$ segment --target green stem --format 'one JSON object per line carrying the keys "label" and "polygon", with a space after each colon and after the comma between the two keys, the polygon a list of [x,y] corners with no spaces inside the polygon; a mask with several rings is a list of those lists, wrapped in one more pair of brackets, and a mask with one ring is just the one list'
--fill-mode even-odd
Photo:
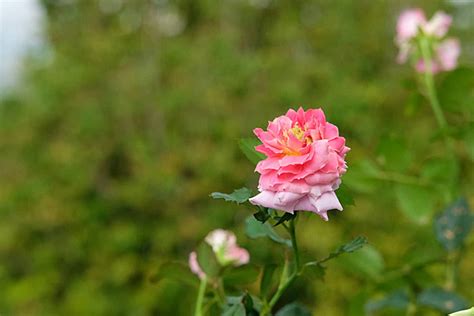
{"label": "green stem", "polygon": [[445,289],[450,291],[454,291],[456,286],[457,265],[457,257],[456,253],[450,252],[447,257],[446,268],[446,278]]}
{"label": "green stem", "polygon": [[295,264],[296,271],[299,271],[300,267],[300,263],[299,254],[297,243],[295,225],[296,225],[295,222],[297,217],[295,216],[290,222],[289,229],[293,251],[294,256]]}
{"label": "green stem", "polygon": [[201,280],[199,288],[198,293],[195,310],[194,315],[195,316],[203,316],[202,309],[202,307],[204,299],[205,292],[207,284],[207,278],[205,275]]}
{"label": "green stem", "polygon": [[287,271],[287,266],[283,269],[282,274],[278,288],[276,292],[272,297],[269,303],[264,305],[262,310],[261,315],[262,316],[270,315],[272,309],[286,290],[291,284],[300,274],[300,261],[298,248],[297,244],[296,233],[296,215],[289,223],[288,231],[290,235],[292,244],[294,265],[294,272],[288,277],[286,277]]}
{"label": "green stem", "polygon": [[436,92],[434,83],[433,72],[433,63],[428,39],[424,36],[419,39],[421,52],[425,66],[424,77],[424,81],[425,83],[427,96],[439,126],[444,132],[447,125],[447,122],[440,106],[438,98]]}

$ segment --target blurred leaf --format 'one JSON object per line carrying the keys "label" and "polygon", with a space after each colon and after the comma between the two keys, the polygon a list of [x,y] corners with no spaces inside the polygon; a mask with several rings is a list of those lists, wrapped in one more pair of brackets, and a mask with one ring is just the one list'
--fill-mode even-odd
{"label": "blurred leaf", "polygon": [[457,180],[459,172],[459,167],[455,159],[433,159],[424,163],[421,172],[421,177],[433,183],[440,184],[448,189],[455,184]]}
{"label": "blurred leaf", "polygon": [[220,268],[220,266],[214,253],[210,245],[204,241],[200,243],[197,249],[197,260],[201,268],[208,276],[213,277],[218,275]]}
{"label": "blurred leaf", "polygon": [[253,194],[251,190],[247,188],[243,188],[237,189],[232,192],[234,193],[229,194],[218,192],[212,192],[210,196],[215,199],[223,199],[226,201],[235,202],[239,204],[246,202],[252,195]]}
{"label": "blurred leaf", "polygon": [[365,278],[368,277],[374,280],[378,279],[381,275],[384,269],[384,263],[383,259],[381,255],[375,248],[370,245],[366,245],[365,247],[349,256],[343,256],[338,260],[338,264],[349,273],[353,273]]}
{"label": "blurred leaf", "polygon": [[398,290],[394,292],[381,299],[371,300],[366,304],[365,309],[367,314],[371,314],[377,311],[383,310],[388,308],[392,309],[405,310],[408,306],[410,302],[409,297],[405,290]]}
{"label": "blurred leaf", "polygon": [[452,251],[461,247],[466,237],[468,236],[472,226],[472,218],[468,203],[465,198],[460,198],[451,205],[447,207],[441,215],[437,217],[434,223],[436,237],[446,250]]}
{"label": "blurred leaf", "polygon": [[291,248],[291,241],[283,238],[278,235],[269,223],[261,223],[251,216],[246,219],[245,224],[245,231],[248,237],[252,238],[267,237],[274,241],[285,245]]}
{"label": "blurred leaf", "polygon": [[240,302],[234,305],[228,306],[223,310],[222,316],[246,316],[246,313],[245,306]]}
{"label": "blurred leaf", "polygon": [[397,184],[395,187],[395,192],[398,203],[401,210],[408,218],[417,223],[426,223],[434,211],[437,198],[430,189],[416,185],[402,184]]}
{"label": "blurred leaf", "polygon": [[242,151],[247,158],[253,163],[256,164],[260,161],[264,159],[265,159],[265,155],[255,150],[255,147],[261,144],[261,143],[258,139],[254,138],[243,138],[239,140],[239,146]]}
{"label": "blurred leaf", "polygon": [[244,285],[249,284],[254,282],[258,276],[259,272],[255,266],[249,264],[238,267],[234,267],[231,269],[225,270],[224,277],[223,275],[223,280],[226,285]]}
{"label": "blurred leaf", "polygon": [[276,316],[311,316],[311,312],[304,306],[298,303],[292,303],[285,306],[278,311],[275,315]]}
{"label": "blurred leaf", "polygon": [[456,293],[447,291],[440,288],[432,288],[423,291],[418,297],[417,300],[418,304],[425,306],[431,307],[438,310],[442,312],[449,313],[463,309],[469,308],[468,307],[467,301]]}
{"label": "blurred leaf", "polygon": [[199,281],[197,277],[190,271],[189,267],[181,262],[174,262],[164,262],[159,265],[157,272],[150,276],[150,282],[155,283],[167,278],[172,279],[178,280],[182,282],[187,283],[190,285],[197,287],[199,286]]}
{"label": "blurred leaf", "polygon": [[388,137],[384,137],[380,143],[377,149],[377,160],[384,168],[384,170],[389,170],[402,172],[407,170],[412,160],[412,156],[406,145],[405,141],[399,138]]}
{"label": "blurred leaf", "polygon": [[294,219],[296,216],[296,214],[292,214],[287,212],[284,212],[284,214],[282,216],[274,218],[277,219],[277,223],[274,225],[273,225],[274,227],[279,225],[287,221]]}
{"label": "blurred leaf", "polygon": [[474,102],[474,69],[462,67],[451,72],[447,73],[438,90],[440,102],[447,110],[455,112],[462,112],[471,113]]}
{"label": "blurred leaf", "polygon": [[352,296],[349,300],[345,315],[350,316],[355,316],[366,315],[365,308],[366,303],[368,300],[367,290],[364,290]]}
{"label": "blurred leaf", "polygon": [[376,179],[380,171],[378,167],[370,160],[363,160],[357,162],[350,166],[350,172],[344,175],[344,180],[346,184],[355,190],[366,193],[372,193],[378,186],[381,181]]}
{"label": "blurred leaf", "polygon": [[277,282],[276,281],[274,277],[274,273],[278,265],[274,264],[266,264],[263,269],[260,285],[260,295],[262,298],[266,298],[275,284],[273,284]]}
{"label": "blurred leaf", "polygon": [[355,206],[355,202],[354,199],[347,186],[343,184],[341,184],[338,189],[337,188],[336,194],[340,202],[343,207],[350,206]]}

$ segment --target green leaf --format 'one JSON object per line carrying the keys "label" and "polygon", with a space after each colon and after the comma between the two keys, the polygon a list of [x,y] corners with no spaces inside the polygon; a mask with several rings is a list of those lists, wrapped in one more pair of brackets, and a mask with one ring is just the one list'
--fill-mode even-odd
{"label": "green leaf", "polygon": [[454,203],[446,208],[442,214],[435,219],[434,226],[437,239],[443,246],[446,250],[451,251],[459,248],[462,246],[465,239],[469,234],[472,226],[472,219],[468,203],[465,198],[460,198]]}
{"label": "green leaf", "polygon": [[265,159],[265,155],[261,153],[256,151],[255,148],[256,146],[262,144],[257,139],[253,138],[243,138],[239,140],[239,146],[242,151],[247,158],[253,163],[256,164],[260,161],[264,159]]}
{"label": "green leaf", "polygon": [[208,276],[213,277],[218,275],[220,268],[220,266],[214,253],[210,245],[204,241],[198,246],[197,251],[197,260],[201,268]]}
{"label": "green leaf", "polygon": [[255,239],[261,237],[267,237],[274,241],[285,245],[291,248],[291,240],[285,239],[278,235],[272,227],[268,222],[264,223],[261,223],[251,216],[246,219],[245,224],[245,231],[248,237]]}
{"label": "green leaf", "polygon": [[292,214],[287,212],[284,212],[284,214],[282,216],[274,218],[277,219],[277,223],[274,225],[273,225],[274,227],[279,225],[287,221],[294,219],[296,216],[296,214]]}
{"label": "green leaf", "polygon": [[340,246],[327,257],[317,262],[322,263],[337,257],[345,253],[350,253],[360,249],[365,245],[367,244],[367,238],[362,236],[358,236],[349,242],[345,244]]}
{"label": "green leaf", "polygon": [[304,267],[306,272],[307,270],[310,274],[310,275],[316,278],[323,280],[325,273],[325,267],[321,264],[335,258],[345,253],[351,253],[356,251],[360,249],[367,244],[367,238],[360,236],[347,243],[338,247],[336,250],[331,253],[325,258],[317,261],[311,262],[306,263]]}
{"label": "green leaf", "polygon": [[363,160],[352,164],[350,168],[350,172],[344,175],[344,179],[345,183],[355,190],[366,193],[371,193],[376,190],[380,182],[381,181],[376,179],[380,172],[379,168],[370,160]]}
{"label": "green leaf", "polygon": [[421,172],[421,177],[433,183],[437,183],[441,184],[448,189],[456,183],[459,173],[459,167],[455,159],[448,159],[442,158],[444,159],[432,159],[424,163]]}
{"label": "green leaf", "polygon": [[253,194],[251,190],[247,188],[243,187],[244,188],[237,189],[232,192],[234,193],[229,194],[218,192],[212,192],[210,196],[215,199],[223,199],[226,201],[235,202],[239,204],[246,202],[252,195]]}
{"label": "green leaf", "polygon": [[440,103],[449,111],[458,112],[472,113],[472,106],[474,103],[474,70],[470,68],[461,67],[451,72],[447,73],[438,90],[439,92]]}
{"label": "green leaf", "polygon": [[373,280],[377,280],[381,275],[384,269],[384,263],[383,259],[381,255],[375,248],[370,245],[366,245],[365,247],[349,256],[343,256],[338,260],[338,264],[349,273],[358,275],[364,278],[369,278]]}
{"label": "green leaf", "polygon": [[474,124],[470,124],[472,125],[469,125],[464,133],[463,138],[465,145],[466,151],[472,161],[474,161]]}
{"label": "green leaf", "polygon": [[343,184],[341,184],[338,189],[337,188],[336,194],[340,202],[343,207],[350,206],[355,206],[355,202],[354,199],[347,186]]}
{"label": "green leaf", "polygon": [[428,188],[415,185],[401,184],[397,184],[395,187],[395,194],[401,211],[411,220],[418,223],[427,223],[434,212],[437,200],[437,196]]}
{"label": "green leaf", "polygon": [[403,310],[407,309],[408,305],[409,305],[410,301],[409,297],[405,290],[398,290],[383,298],[375,300],[371,300],[365,305],[366,314],[371,314],[377,311],[388,309],[392,309]]}
{"label": "green leaf", "polygon": [[276,316],[311,316],[311,312],[304,306],[298,303],[292,303],[285,306],[278,311],[275,315]]}
{"label": "green leaf", "polygon": [[238,304],[227,306],[224,310],[222,314],[222,316],[246,316],[246,312],[245,307],[242,303],[238,303]]}
{"label": "green leaf", "polygon": [[260,296],[266,298],[270,292],[274,285],[276,281],[274,277],[277,266],[276,264],[268,264],[264,266],[261,279],[260,286]]}
{"label": "green leaf", "polygon": [[440,288],[433,288],[422,291],[424,292],[420,293],[417,299],[418,304],[425,306],[431,307],[445,313],[449,313],[463,309],[469,308],[468,307],[467,301],[456,293],[444,290]]}
{"label": "green leaf", "polygon": [[159,265],[156,273],[152,274],[149,279],[151,283],[155,283],[159,282],[164,279],[174,279],[187,284],[197,287],[199,286],[199,282],[197,277],[190,271],[189,267],[181,262],[170,261],[168,262],[164,262]]}

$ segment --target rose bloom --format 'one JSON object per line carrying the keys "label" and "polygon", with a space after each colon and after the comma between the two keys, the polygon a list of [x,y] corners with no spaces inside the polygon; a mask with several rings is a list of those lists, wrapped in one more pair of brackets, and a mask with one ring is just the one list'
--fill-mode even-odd
{"label": "rose bloom", "polygon": [[342,207],[335,193],[341,182],[340,177],[346,172],[347,166],[344,159],[346,154],[350,149],[345,146],[345,139],[339,136],[338,128],[334,125],[327,122],[324,113],[321,109],[311,109],[304,111],[301,107],[296,111],[291,109],[283,116],[278,117],[269,123],[266,132],[259,127],[254,130],[255,134],[263,143],[255,148],[259,152],[265,154],[267,158],[257,163],[256,170],[260,175],[258,188],[260,193],[249,200],[253,204],[291,213],[295,211],[310,211],[316,213],[324,219],[328,220],[327,211],[334,209],[342,210]]}
{"label": "rose bloom", "polygon": [[[249,253],[244,249],[237,246],[236,237],[232,232],[221,229],[217,229],[212,231],[206,236],[205,240],[211,247],[215,255],[218,262],[223,266],[231,265],[238,266],[249,263]],[[189,266],[192,272],[196,274],[199,278],[204,279],[205,275],[198,263],[197,258],[197,253],[193,251],[189,256]]]}
{"label": "rose bloom", "polygon": [[[460,54],[460,44],[457,39],[449,38],[443,39],[447,33],[452,22],[452,17],[441,11],[435,13],[431,20],[427,21],[423,11],[417,8],[407,10],[401,13],[397,22],[397,31],[396,42],[400,50],[397,59],[398,63],[405,63],[410,55],[417,49],[413,42],[419,34],[421,29],[423,34],[431,39],[433,54],[431,69],[433,73],[437,73],[441,71],[449,71],[455,69],[457,65],[457,61]],[[416,63],[415,67],[418,72],[425,72],[428,70],[423,59],[419,59]]]}

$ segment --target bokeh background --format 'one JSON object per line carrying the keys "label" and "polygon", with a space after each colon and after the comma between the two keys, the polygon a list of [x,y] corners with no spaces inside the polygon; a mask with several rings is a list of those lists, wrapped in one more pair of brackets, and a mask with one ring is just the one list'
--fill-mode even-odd
{"label": "bokeh background", "polygon": [[[474,2],[467,0],[438,1],[313,0],[309,1],[261,0],[145,0],[135,1],[113,0],[0,0],[2,13],[0,131],[0,315],[190,315],[197,290],[180,280],[167,279],[149,282],[161,262],[172,260],[183,261],[208,231],[220,227],[236,231],[240,244],[250,250],[253,264],[282,260],[281,248],[266,240],[249,240],[243,232],[243,222],[253,209],[209,198],[212,191],[228,192],[243,186],[255,189],[257,181],[253,166],[238,149],[238,138],[252,136],[252,129],[285,112],[290,107],[323,107],[330,122],[336,124],[352,149],[348,156],[349,171],[343,179],[357,202],[326,222],[313,215],[300,222],[298,232],[305,259],[318,258],[356,235],[366,235],[371,243],[361,254],[331,262],[325,282],[301,279],[281,302],[298,301],[312,308],[315,315],[363,315],[364,302],[379,294],[375,285],[387,269],[401,267],[412,254],[435,254],[442,251],[434,236],[431,220],[454,196],[464,195],[474,205],[473,185],[474,133]],[[455,17],[450,34],[461,39],[463,51],[459,70],[436,77],[442,104],[456,140],[457,163],[448,159],[429,105],[417,88],[416,76],[409,66],[395,64],[397,50],[393,42],[396,19],[401,9],[421,6],[429,16],[441,8]],[[458,292],[474,303],[474,239],[470,236],[460,266]],[[433,174],[422,169],[434,160],[435,180],[442,184],[441,192],[417,186],[416,180]],[[11,53],[12,40],[29,27],[35,31],[26,41],[27,54]],[[443,285],[444,266],[434,266],[420,277],[421,282]],[[26,18],[17,18],[27,4],[34,12]],[[10,56],[22,56],[21,65]],[[419,315],[439,315],[428,310]],[[256,283],[245,286],[256,290]]]}

